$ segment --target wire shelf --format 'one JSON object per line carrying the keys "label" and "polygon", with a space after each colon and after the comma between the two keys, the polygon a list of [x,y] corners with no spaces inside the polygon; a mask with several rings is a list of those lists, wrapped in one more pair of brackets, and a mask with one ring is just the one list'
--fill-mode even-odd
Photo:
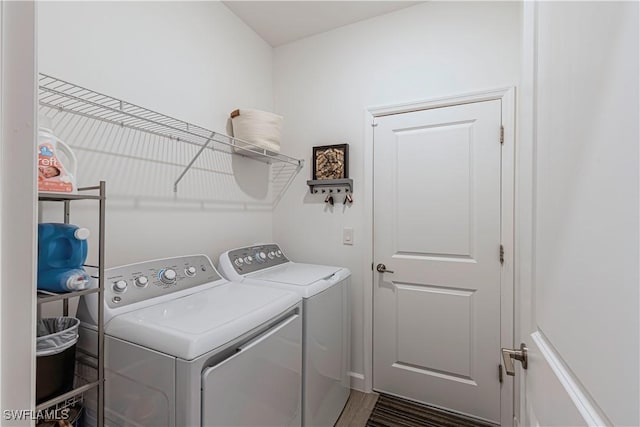
{"label": "wire shelf", "polygon": [[93,186],[91,187],[82,187],[77,189],[78,193],[66,193],[44,192],[38,192],[38,201],[58,201],[87,200],[104,200],[104,195],[96,194],[98,195],[90,195],[83,192],[90,191],[100,190],[100,186]]}
{"label": "wire shelf", "polygon": [[48,408],[63,409],[72,405],[79,399],[83,399],[83,393],[88,391],[101,384],[102,381],[98,380],[90,383],[78,386],[70,391],[51,399],[36,406],[37,411],[43,410]]}
{"label": "wire shelf", "polygon": [[174,191],[177,191],[177,185],[204,149],[215,149],[211,142],[230,147],[232,153],[254,158],[268,163],[277,162],[283,162],[302,167],[304,161],[279,153],[269,151],[255,144],[204,128],[133,104],[65,81],[40,72],[39,77],[39,101],[40,105],[81,116],[164,137],[177,141],[201,147],[197,154],[177,179],[174,185]]}
{"label": "wire shelf", "polygon": [[78,291],[74,291],[65,293],[61,293],[51,292],[43,290],[37,289],[37,304],[47,303],[62,300],[78,297],[94,293],[97,293],[101,291],[99,288],[91,288]]}

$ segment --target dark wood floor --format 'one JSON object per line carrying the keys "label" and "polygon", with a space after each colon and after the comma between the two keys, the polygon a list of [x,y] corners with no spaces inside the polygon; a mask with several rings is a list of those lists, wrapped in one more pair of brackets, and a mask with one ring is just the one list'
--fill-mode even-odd
{"label": "dark wood floor", "polygon": [[378,398],[378,393],[364,393],[353,389],[342,413],[335,426],[336,427],[365,427],[372,411]]}

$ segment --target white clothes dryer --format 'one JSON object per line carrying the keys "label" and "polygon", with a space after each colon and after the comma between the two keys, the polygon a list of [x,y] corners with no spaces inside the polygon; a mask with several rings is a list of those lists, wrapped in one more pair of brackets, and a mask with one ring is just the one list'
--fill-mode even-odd
{"label": "white clothes dryer", "polygon": [[[104,310],[105,344],[105,426],[301,426],[302,348],[301,298],[293,292],[230,282],[221,278],[206,255],[195,255],[142,262],[106,270]],[[82,352],[96,354],[97,344],[97,296],[93,294],[82,297],[77,314],[81,321],[79,348]]]}
{"label": "white clothes dryer", "polygon": [[351,273],[347,268],[298,263],[290,261],[277,244],[266,244],[230,250],[220,255],[219,268],[222,274],[230,280],[262,287],[276,288],[295,292],[303,298],[303,426],[333,426],[342,412],[350,393],[350,309],[349,298]]}

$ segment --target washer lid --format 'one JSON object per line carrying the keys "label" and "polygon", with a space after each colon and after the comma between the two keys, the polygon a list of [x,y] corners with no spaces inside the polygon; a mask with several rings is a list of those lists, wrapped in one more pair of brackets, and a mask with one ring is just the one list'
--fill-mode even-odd
{"label": "washer lid", "polygon": [[190,360],[219,347],[270,320],[300,301],[300,297],[293,293],[278,289],[230,282],[220,286],[114,317],[105,327],[105,332],[109,335],[121,339],[186,360]]}
{"label": "washer lid", "polygon": [[342,268],[338,267],[289,262],[270,269],[260,271],[248,274],[246,277],[256,280],[274,282],[296,286],[309,286],[318,281],[329,278]]}

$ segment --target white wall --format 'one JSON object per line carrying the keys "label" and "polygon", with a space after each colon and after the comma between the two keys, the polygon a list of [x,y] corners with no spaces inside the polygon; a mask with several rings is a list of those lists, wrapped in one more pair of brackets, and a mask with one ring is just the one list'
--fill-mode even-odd
{"label": "white wall", "polygon": [[[240,106],[271,110],[273,106],[272,83],[272,49],[220,2],[41,2],[39,6],[39,71],[220,132],[226,132],[229,113]],[[180,166],[165,164],[170,161],[184,166],[195,152],[194,147],[105,124],[47,110],[57,134],[72,146],[80,162],[78,177],[80,185],[94,185],[101,179],[107,180],[106,265],[111,266],[148,259],[193,253],[206,253],[217,263],[217,254],[230,247],[271,240],[273,195],[268,165],[254,160],[207,150],[195,166],[205,169],[190,171],[180,185],[177,199],[172,191],[174,181],[182,170]],[[97,232],[95,203],[73,204],[71,221],[92,227]],[[42,220],[60,220],[61,206],[45,206]]]}
{"label": "white wall", "polygon": [[639,425],[640,378],[638,350],[640,344],[639,307],[639,147],[640,133],[638,118],[640,114],[639,9],[638,2],[541,2],[526,8],[525,21],[528,31],[525,60],[529,68],[520,124],[525,137],[520,140],[521,249],[519,277],[527,310],[522,312],[522,340],[530,344],[531,369],[524,375],[528,401],[523,403],[525,425],[582,425]]}
{"label": "white wall", "polygon": [[[275,109],[286,117],[287,125],[284,131],[283,148],[288,154],[307,159],[306,167],[297,177],[274,212],[274,237],[294,260],[347,266],[353,271],[353,348],[352,369],[356,376],[355,386],[363,387],[365,351],[363,289],[371,285],[369,269],[363,267],[371,255],[363,252],[364,216],[369,213],[369,207],[363,205],[363,181],[371,178],[364,175],[364,145],[372,142],[364,140],[364,112],[366,107],[398,103],[516,85],[519,73],[520,5],[516,3],[489,3],[427,2],[397,12],[347,26],[277,48],[274,56]],[[304,181],[311,178],[311,146],[344,142],[350,143],[350,175],[354,180],[354,205],[345,207],[340,199],[332,209],[324,205],[324,195],[310,195]],[[342,227],[354,227],[354,246],[342,246]]]}

